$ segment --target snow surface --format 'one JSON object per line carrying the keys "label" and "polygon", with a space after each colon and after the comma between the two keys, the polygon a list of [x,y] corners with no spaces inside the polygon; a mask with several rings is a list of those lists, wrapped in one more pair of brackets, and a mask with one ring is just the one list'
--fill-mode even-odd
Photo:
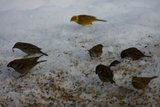
{"label": "snow surface", "polygon": [[[134,89],[131,84],[131,80],[132,76],[149,76],[160,75],[160,0],[0,0],[0,81],[0,107],[26,107],[30,106],[39,107],[76,107],[133,107],[160,107],[160,78],[154,79],[149,85],[150,87],[144,92]],[[44,52],[49,53],[48,57],[45,56],[40,59],[47,59],[47,61],[38,65],[28,74],[25,77],[19,78],[19,74],[12,69],[5,66],[12,60],[23,57],[25,54],[17,49],[14,53],[10,50],[15,43],[20,41],[27,42],[37,45],[42,48]],[[104,86],[94,71],[96,66],[101,63],[107,65],[108,65],[115,59],[122,61],[120,65],[111,68],[114,72],[114,79],[119,86],[116,86],[109,83],[105,83]],[[84,27],[70,21],[71,16],[80,14],[87,14],[96,16],[102,19],[109,21],[105,23],[101,22],[97,22],[90,26]],[[130,47],[136,47],[152,57],[153,58],[145,58],[135,61],[128,59],[121,59],[119,55],[122,50]],[[104,46],[104,52],[101,59],[97,59],[91,60],[87,50],[101,42]]]}

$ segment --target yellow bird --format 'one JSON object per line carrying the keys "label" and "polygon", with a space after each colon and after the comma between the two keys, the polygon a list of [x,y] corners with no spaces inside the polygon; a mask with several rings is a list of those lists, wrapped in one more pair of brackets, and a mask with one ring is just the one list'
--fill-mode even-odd
{"label": "yellow bird", "polygon": [[86,15],[76,15],[78,16],[73,16],[70,21],[73,21],[83,26],[92,25],[93,22],[98,21],[106,22],[106,20],[98,19],[94,16]]}

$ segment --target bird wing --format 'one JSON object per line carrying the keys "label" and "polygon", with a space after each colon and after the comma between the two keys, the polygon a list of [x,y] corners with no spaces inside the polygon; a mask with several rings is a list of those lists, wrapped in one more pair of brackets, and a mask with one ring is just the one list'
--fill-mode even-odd
{"label": "bird wing", "polygon": [[131,48],[129,52],[131,54],[138,56],[144,56],[144,55],[141,51],[136,48]]}
{"label": "bird wing", "polygon": [[34,45],[29,43],[25,43],[24,47],[26,48],[37,49],[41,50],[42,49]]}
{"label": "bird wing", "polygon": [[91,50],[91,51],[96,53],[100,52],[100,48],[97,47],[99,46],[94,46]]}
{"label": "bird wing", "polygon": [[138,82],[139,80],[142,84],[147,85],[148,85],[149,81],[150,83],[151,78],[147,77],[140,78],[142,77],[138,78],[137,76]]}
{"label": "bird wing", "polygon": [[86,25],[91,25],[93,21],[96,21],[96,17],[92,16],[84,15],[79,15],[78,18],[78,22],[76,23],[78,23],[85,26]]}
{"label": "bird wing", "polygon": [[96,17],[95,16],[87,15],[79,15],[79,18],[82,18],[88,20],[86,19],[91,20],[92,19],[96,20]]}
{"label": "bird wing", "polygon": [[143,80],[141,80],[138,78],[137,78],[133,80],[132,83],[133,86],[138,89],[143,89],[147,86],[146,83],[143,82]]}
{"label": "bird wing", "polygon": [[107,68],[103,68],[105,69],[101,72],[102,74],[103,75],[107,78],[113,77],[113,72],[109,67],[105,67]]}

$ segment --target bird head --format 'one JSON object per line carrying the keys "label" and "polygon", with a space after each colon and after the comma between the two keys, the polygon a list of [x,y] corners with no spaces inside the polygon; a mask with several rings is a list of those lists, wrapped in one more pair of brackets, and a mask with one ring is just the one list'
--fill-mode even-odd
{"label": "bird head", "polygon": [[121,55],[121,58],[123,58],[127,57],[127,53],[124,51],[122,51],[120,55]]}
{"label": "bird head", "polygon": [[12,69],[15,65],[13,61],[12,61],[8,63],[7,66],[8,67],[12,67]]}
{"label": "bird head", "polygon": [[78,22],[78,16],[73,16],[70,21]]}
{"label": "bird head", "polygon": [[103,45],[102,44],[98,44],[97,47],[101,49],[103,48]]}
{"label": "bird head", "polygon": [[133,75],[132,80],[134,80],[138,77],[134,76]]}
{"label": "bird head", "polygon": [[12,48],[13,53],[14,52],[14,48],[21,48],[22,44],[22,42],[19,42],[15,43],[15,44]]}
{"label": "bird head", "polygon": [[105,66],[101,64],[99,64],[96,68],[96,74],[100,74],[102,71],[102,70]]}

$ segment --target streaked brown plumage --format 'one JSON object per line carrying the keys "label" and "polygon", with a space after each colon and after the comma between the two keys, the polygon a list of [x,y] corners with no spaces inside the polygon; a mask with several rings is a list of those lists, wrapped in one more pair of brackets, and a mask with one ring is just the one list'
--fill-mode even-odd
{"label": "streaked brown plumage", "polygon": [[92,25],[93,22],[98,21],[106,22],[106,20],[98,19],[94,16],[86,15],[76,15],[78,16],[73,16],[70,21],[73,21],[83,26]]}
{"label": "streaked brown plumage", "polygon": [[9,63],[7,66],[7,67],[11,67],[16,71],[22,74],[27,74],[33,67],[42,62],[45,62],[47,60],[38,61],[38,59],[42,56],[38,56],[38,57],[24,58],[20,59],[16,59],[10,62]]}
{"label": "streaked brown plumage", "polygon": [[42,49],[32,44],[23,42],[18,42],[16,43],[15,44],[12,49],[14,52],[14,48],[20,49],[20,50],[29,55],[35,54],[39,53],[37,54],[42,54],[46,56],[48,56],[48,55],[40,50]]}
{"label": "streaked brown plumage", "polygon": [[126,49],[121,52],[121,58],[129,57],[133,59],[133,60],[137,60],[143,57],[150,57],[152,56],[147,56],[142,53],[141,51],[134,47],[132,47],[127,49]]}
{"label": "streaked brown plumage", "polygon": [[89,54],[91,58],[96,57],[100,57],[102,55],[103,51],[103,45],[101,44],[97,44],[99,45],[94,46],[90,49],[88,50],[89,52]]}
{"label": "streaked brown plumage", "polygon": [[159,76],[154,76],[152,77],[133,77],[132,80],[132,84],[134,88],[138,89],[142,89],[143,90],[148,87],[149,82],[153,79],[158,77]]}
{"label": "streaked brown plumage", "polygon": [[99,64],[96,68],[96,75],[97,73],[99,77],[102,82],[108,82],[115,83],[114,79],[113,81],[113,75],[114,77],[113,72],[110,68],[111,67],[104,66],[106,65]]}

